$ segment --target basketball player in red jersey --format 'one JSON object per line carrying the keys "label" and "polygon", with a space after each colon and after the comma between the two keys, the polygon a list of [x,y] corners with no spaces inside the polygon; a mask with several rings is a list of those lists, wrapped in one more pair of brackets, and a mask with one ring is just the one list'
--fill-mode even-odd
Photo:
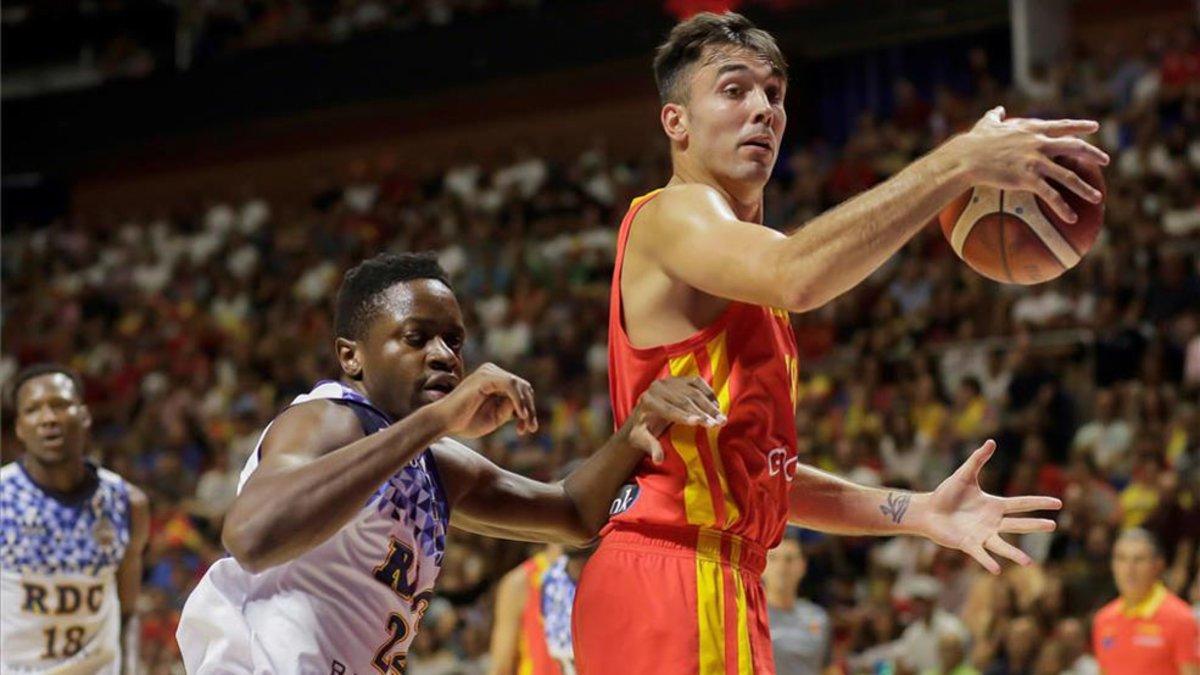
{"label": "basketball player in red jersey", "polygon": [[978,184],[1034,191],[1069,223],[1075,216],[1048,179],[1094,203],[1102,195],[1051,159],[1062,154],[1103,166],[1108,156],[1076,136],[1097,131],[1095,121],[1006,120],[1001,107],[886,181],[785,236],[762,226],[763,196],[785,129],[786,64],[772,37],[737,14],[701,14],[676,26],[655,57],[655,74],[662,101],[661,124],[670,141],[674,175],[666,186],[634,201],[621,226],[611,296],[609,338],[611,399],[618,425],[643,389],[662,375],[698,375],[709,382],[728,421],[722,429],[674,429],[662,438],[665,462],[643,462],[618,501],[577,590],[573,635],[580,674],[773,673],[766,608],[760,581],[765,551],[778,543],[788,522],[840,534],[917,534],[968,553],[994,574],[1000,569],[992,553],[1027,565],[1031,559],[999,534],[1052,530],[1054,521],[1017,515],[1062,506],[1051,497],[1000,498],[981,492],[977,475],[996,447],[989,440],[931,494],[861,487],[797,462],[794,417],[798,362],[788,314],[817,308],[864,280],[960,193]]}

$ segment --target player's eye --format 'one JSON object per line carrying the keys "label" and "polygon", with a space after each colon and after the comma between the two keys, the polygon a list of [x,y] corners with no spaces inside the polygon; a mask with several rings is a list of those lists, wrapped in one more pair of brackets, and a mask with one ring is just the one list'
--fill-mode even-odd
{"label": "player's eye", "polygon": [[782,98],[782,94],[780,88],[776,87],[768,87],[766,90],[767,97],[770,103],[775,104],[779,103]]}
{"label": "player's eye", "polygon": [[428,339],[424,333],[418,332],[410,332],[403,335],[406,342],[415,347],[421,347]]}
{"label": "player's eye", "polygon": [[456,352],[461,349],[463,342],[462,336],[454,334],[452,334],[445,337],[444,339],[447,346]]}
{"label": "player's eye", "polygon": [[743,89],[738,85],[729,85],[723,90],[724,94],[730,98],[738,98],[742,95]]}

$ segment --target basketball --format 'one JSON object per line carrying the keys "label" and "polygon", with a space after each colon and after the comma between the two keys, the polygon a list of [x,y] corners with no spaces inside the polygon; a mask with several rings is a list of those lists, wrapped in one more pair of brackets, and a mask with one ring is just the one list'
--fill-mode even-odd
{"label": "basketball", "polygon": [[[1104,200],[1093,205],[1052,179],[1046,179],[1060,193],[1078,216],[1075,223],[1065,222],[1040,198],[1031,192],[1004,190],[980,185],[964,193],[941,212],[939,218],[943,233],[958,256],[977,272],[993,280],[1005,283],[1028,285],[1050,281],[1075,266],[1095,243],[1103,220]],[[1055,161],[1078,174],[1083,180],[1104,194],[1106,185],[1098,167],[1063,157]]]}

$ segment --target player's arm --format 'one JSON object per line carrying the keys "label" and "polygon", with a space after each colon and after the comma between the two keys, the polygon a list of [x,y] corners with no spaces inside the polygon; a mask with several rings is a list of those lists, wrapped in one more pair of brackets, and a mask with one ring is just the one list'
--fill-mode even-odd
{"label": "player's arm", "polygon": [[913,534],[923,536],[943,546],[960,550],[970,555],[992,573],[1000,573],[1000,565],[989,555],[989,551],[1024,565],[1032,563],[1028,555],[1001,538],[1001,533],[1023,533],[1055,530],[1054,520],[1020,516],[1024,512],[1061,509],[1062,501],[1051,497],[1029,496],[1004,498],[984,493],[978,485],[979,472],[995,450],[995,443],[989,440],[972,454],[964,464],[932,492],[919,493],[862,486],[808,466],[799,465],[789,493],[789,519],[793,523],[816,530],[846,535],[882,535]]}
{"label": "player's arm", "polygon": [[121,669],[123,673],[134,673],[139,659],[137,601],[140,594],[143,569],[143,554],[148,543],[150,515],[148,498],[142,490],[129,483],[130,539],[116,575],[120,615],[120,643],[122,656]]}
{"label": "player's arm", "polygon": [[672,278],[713,296],[801,312],[816,308],[852,288],[878,268],[952,200],[975,184],[1034,191],[1069,223],[1076,218],[1064,199],[1046,180],[1053,179],[1090,202],[1098,202],[1102,195],[1073,173],[1052,161],[1051,157],[1066,155],[1094,164],[1107,164],[1106,154],[1074,136],[1097,130],[1095,121],[1003,120],[1003,109],[996,108],[971,129],[914,162],[888,180],[812,220],[789,236],[738,219],[716,189],[698,184],[672,185],[645,206],[628,245]]}
{"label": "player's arm", "polygon": [[439,469],[445,473],[447,489],[451,491],[453,525],[475,533],[508,539],[581,545],[591,540],[606,522],[611,502],[623,483],[648,453],[654,461],[662,461],[662,449],[657,438],[670,424],[717,425],[725,423],[711,388],[698,377],[658,379],[645,391],[626,423],[602,446],[561,482],[546,484],[504,469],[467,447],[454,443],[439,443],[434,450]]}
{"label": "player's arm", "polygon": [[493,624],[490,642],[490,652],[491,658],[488,675],[515,675],[519,656],[520,622],[527,596],[526,587],[528,576],[524,566],[518,566],[506,574],[498,584],[495,602]]}
{"label": "player's arm", "polygon": [[456,433],[469,436],[486,434],[516,415],[521,421],[522,430],[529,428],[534,415],[532,390],[526,382],[487,363],[468,377],[443,399],[418,409],[407,417],[377,433],[365,437],[356,414],[347,406],[324,400],[307,402],[285,411],[271,425],[262,442],[260,463],[229,509],[222,534],[223,544],[244,568],[255,573],[296,558],[327,540],[358,512],[383,481],[410,462],[440,437]]}

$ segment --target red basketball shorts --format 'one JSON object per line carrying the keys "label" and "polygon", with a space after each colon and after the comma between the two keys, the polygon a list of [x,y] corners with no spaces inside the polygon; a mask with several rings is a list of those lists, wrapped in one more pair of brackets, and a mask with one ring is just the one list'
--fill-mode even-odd
{"label": "red basketball shorts", "polygon": [[765,561],[764,549],[739,537],[715,531],[667,527],[638,529],[615,529],[607,534],[585,567],[577,589],[572,621],[576,666],[580,675],[609,675],[625,673],[660,675],[760,675],[774,672],[766,603],[760,579]]}

